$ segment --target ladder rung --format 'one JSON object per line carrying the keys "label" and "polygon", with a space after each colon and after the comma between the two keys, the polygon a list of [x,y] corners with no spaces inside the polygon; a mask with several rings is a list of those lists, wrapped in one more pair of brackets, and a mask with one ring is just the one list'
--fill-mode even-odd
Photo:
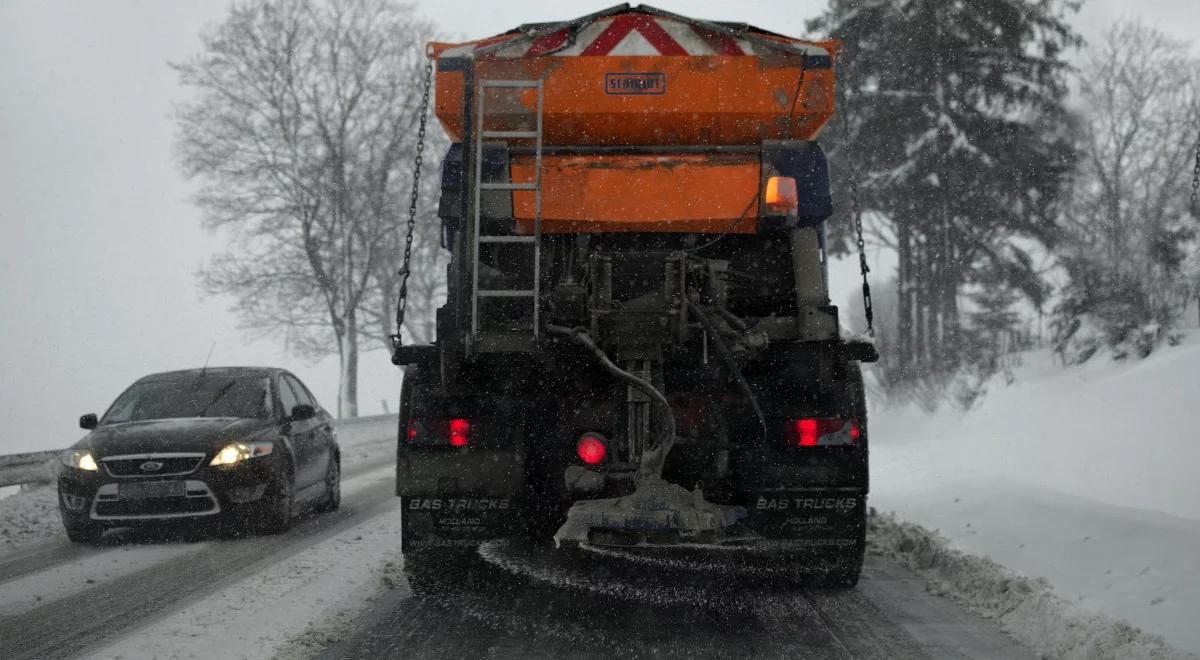
{"label": "ladder rung", "polygon": [[509,130],[486,130],[481,133],[481,137],[485,139],[492,138],[527,139],[534,139],[540,136],[537,131]]}
{"label": "ladder rung", "polygon": [[532,243],[536,240],[534,236],[526,235],[521,235],[517,236],[480,236],[478,240],[482,243]]}
{"label": "ladder rung", "polygon": [[538,87],[540,81],[520,80],[481,80],[481,86],[487,88],[534,88]]}
{"label": "ladder rung", "polygon": [[537,183],[486,183],[479,184],[480,190],[537,190]]}
{"label": "ladder rung", "polygon": [[513,298],[522,297],[531,297],[535,295],[535,291],[531,290],[478,290],[476,294],[480,297]]}

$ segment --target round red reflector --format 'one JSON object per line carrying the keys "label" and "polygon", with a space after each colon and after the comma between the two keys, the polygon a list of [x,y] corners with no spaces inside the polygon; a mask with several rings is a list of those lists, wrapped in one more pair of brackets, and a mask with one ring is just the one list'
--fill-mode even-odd
{"label": "round red reflector", "polygon": [[598,436],[591,434],[586,434],[581,437],[577,443],[577,453],[580,459],[587,465],[596,465],[602,462],[606,456],[607,450],[605,442]]}

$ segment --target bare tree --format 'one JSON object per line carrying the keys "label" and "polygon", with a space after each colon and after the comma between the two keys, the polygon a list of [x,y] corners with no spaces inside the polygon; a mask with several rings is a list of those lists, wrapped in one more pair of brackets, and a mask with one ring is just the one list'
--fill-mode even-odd
{"label": "bare tree", "polygon": [[[437,206],[440,195],[440,161],[449,141],[430,116],[420,183],[409,279],[407,284],[408,300],[403,331],[406,343],[428,343],[434,340],[436,310],[446,299],[446,268],[450,255],[442,246],[442,227],[437,215]],[[395,319],[407,226],[403,226],[393,233],[373,279],[374,286],[363,309],[372,336],[380,341],[385,348],[391,348],[390,334],[396,332]],[[411,163],[407,163],[403,180],[412,181]]]}
{"label": "bare tree", "polygon": [[1092,49],[1080,75],[1080,88],[1083,105],[1079,144],[1081,157],[1065,222],[1072,250],[1065,259],[1074,279],[1068,300],[1076,312],[1101,313],[1115,339],[1132,327],[1153,321],[1169,323],[1192,287],[1180,275],[1196,230],[1187,210],[1195,145],[1200,134],[1200,61],[1189,54],[1189,45],[1136,22],[1122,22],[1112,26]]}
{"label": "bare tree", "polygon": [[202,286],[211,294],[231,294],[243,325],[263,335],[283,335],[291,348],[313,358],[337,352],[341,364],[338,409],[341,416],[357,415],[357,373],[362,311],[381,263],[393,258],[396,235],[406,220],[408,171],[414,145],[429,25],[413,18],[412,7],[385,0],[275,0],[235,3],[226,19],[203,34],[203,53],[173,66],[195,95],[178,108],[179,151],[184,172],[203,183],[196,199],[210,228],[228,230],[230,248],[201,273]]}

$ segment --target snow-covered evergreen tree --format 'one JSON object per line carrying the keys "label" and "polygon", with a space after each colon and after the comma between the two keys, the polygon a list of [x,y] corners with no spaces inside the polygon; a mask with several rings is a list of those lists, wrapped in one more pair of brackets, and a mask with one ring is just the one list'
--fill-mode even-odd
{"label": "snow-covered evergreen tree", "polygon": [[895,349],[905,372],[889,379],[895,382],[957,367],[966,344],[959,301],[961,290],[983,271],[1006,274],[1009,285],[1040,295],[1037,278],[1029,269],[1030,258],[1009,239],[1020,236],[1053,241],[1055,211],[1062,180],[1074,161],[1063,100],[1067,97],[1065,51],[1078,41],[1063,17],[1075,4],[1056,0],[832,0],[829,10],[809,28],[845,41],[840,74],[845,102],[837,111],[847,114],[851,128],[848,141],[832,151],[836,166],[852,159],[862,174],[863,203],[886,218],[885,239],[899,256]]}

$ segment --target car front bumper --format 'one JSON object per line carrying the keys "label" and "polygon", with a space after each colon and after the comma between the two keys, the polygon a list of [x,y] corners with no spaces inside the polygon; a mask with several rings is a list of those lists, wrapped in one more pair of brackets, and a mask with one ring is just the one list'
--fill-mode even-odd
{"label": "car front bumper", "polygon": [[[275,481],[276,465],[267,457],[247,460],[235,466],[209,467],[205,458],[192,472],[164,477],[148,476],[114,476],[103,467],[94,472],[63,468],[58,480],[59,506],[64,516],[78,520],[88,520],[95,524],[117,526],[185,519],[204,519],[250,507],[265,496]],[[147,488],[158,493],[146,494]],[[140,488],[142,492],[130,492]]]}

